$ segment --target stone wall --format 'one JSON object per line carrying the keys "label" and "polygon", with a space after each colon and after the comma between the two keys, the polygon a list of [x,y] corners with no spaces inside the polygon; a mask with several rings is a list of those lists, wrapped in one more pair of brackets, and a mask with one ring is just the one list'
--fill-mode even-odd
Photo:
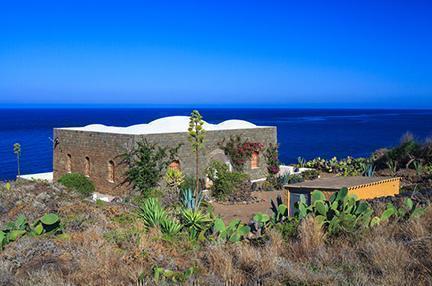
{"label": "stone wall", "polygon": [[[124,166],[120,164],[121,158],[118,156],[131,149],[134,143],[134,136],[129,135],[80,131],[60,129],[54,129],[54,138],[59,143],[55,144],[53,158],[53,173],[55,181],[68,172],[67,167],[67,155],[71,154],[71,172],[84,174],[86,157],[90,158],[90,179],[94,182],[98,192],[116,195],[121,195],[127,191],[127,186],[120,184],[125,180],[122,175],[125,171]],[[108,180],[108,165],[110,161],[114,162],[115,179],[113,183]]]}
{"label": "stone wall", "polygon": [[[123,195],[129,191],[127,184],[121,184],[124,180],[125,166],[121,165],[119,155],[131,150],[136,142],[144,140],[166,147],[174,147],[182,143],[178,154],[181,170],[186,174],[193,175],[195,171],[195,155],[192,150],[189,142],[187,133],[172,133],[137,135],[118,134],[61,129],[54,129],[54,137],[58,142],[54,149],[54,160],[53,164],[54,174],[54,181],[67,172],[67,155],[71,155],[71,171],[84,174],[86,157],[90,158],[90,178],[95,184],[98,192],[114,195]],[[209,131],[206,134],[205,147],[200,152],[200,172],[202,176],[210,160],[226,157],[218,147],[217,143],[234,135],[238,135],[252,142],[260,142],[266,146],[270,143],[277,144],[277,136],[276,127],[266,127],[263,128]],[[264,156],[259,153],[259,167],[252,169],[249,161],[245,166],[245,171],[253,179],[264,178],[267,174]],[[115,165],[115,182],[108,182],[108,161],[113,161]]]}

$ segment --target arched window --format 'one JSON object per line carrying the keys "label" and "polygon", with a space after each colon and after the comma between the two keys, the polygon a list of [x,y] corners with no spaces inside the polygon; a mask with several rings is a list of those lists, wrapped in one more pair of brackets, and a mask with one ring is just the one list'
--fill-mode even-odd
{"label": "arched window", "polygon": [[251,159],[251,169],[254,169],[259,167],[259,153],[256,151],[255,150],[252,154]]}
{"label": "arched window", "polygon": [[84,167],[84,175],[88,177],[90,177],[90,171],[91,167],[90,163],[90,159],[87,155],[85,158]]}
{"label": "arched window", "polygon": [[108,178],[107,176],[108,181],[113,183],[114,181],[115,183],[115,165],[113,161],[111,159],[108,163]]}
{"label": "arched window", "polygon": [[66,163],[66,169],[67,173],[71,173],[72,171],[72,158],[71,154],[67,154]]}
{"label": "arched window", "polygon": [[171,162],[168,167],[169,168],[173,168],[171,169],[179,170],[180,172],[181,168],[180,163],[178,160],[174,160],[176,161]]}

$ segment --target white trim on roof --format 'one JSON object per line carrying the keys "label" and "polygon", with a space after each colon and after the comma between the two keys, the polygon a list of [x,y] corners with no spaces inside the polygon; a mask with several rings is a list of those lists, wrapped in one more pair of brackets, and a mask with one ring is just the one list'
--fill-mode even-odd
{"label": "white trim on roof", "polygon": [[[134,125],[127,127],[121,127],[107,126],[100,124],[93,124],[82,127],[77,127],[59,128],[61,129],[96,132],[110,133],[127,134],[139,135],[144,134],[174,133],[181,132],[187,132],[189,125],[189,116],[171,116],[154,120],[149,123]],[[227,120],[217,124],[212,124],[205,122],[204,129],[208,131],[224,130],[243,129],[261,128],[266,126],[258,126],[250,122],[242,120]]]}

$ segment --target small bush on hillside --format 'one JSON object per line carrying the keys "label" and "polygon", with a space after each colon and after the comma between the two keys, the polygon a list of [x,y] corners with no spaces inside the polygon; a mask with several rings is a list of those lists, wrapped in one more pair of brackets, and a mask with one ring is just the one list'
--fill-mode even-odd
{"label": "small bush on hillside", "polygon": [[242,183],[248,180],[248,175],[238,172],[230,172],[228,166],[222,162],[216,161],[212,161],[209,166],[207,172],[209,178],[213,183],[212,190],[214,196],[218,199],[224,199],[231,194],[236,191],[236,189],[240,187]]}
{"label": "small bush on hillside", "polygon": [[276,189],[278,190],[282,189],[284,185],[293,184],[301,182],[305,181],[304,180],[303,176],[299,174],[291,174],[287,173],[276,177],[274,184],[269,183],[271,187],[267,189],[266,188],[263,190],[273,191],[271,190]]}
{"label": "small bush on hillside", "polygon": [[[196,179],[194,176],[188,175],[186,174],[182,183],[179,188],[182,190],[185,189],[190,189],[194,190],[196,187]],[[201,178],[200,177],[199,184],[199,189],[204,190],[206,187],[205,179]]]}
{"label": "small bush on hillside", "polygon": [[392,160],[403,166],[407,168],[420,154],[421,145],[418,143],[410,133],[406,133],[401,140],[400,145],[390,150],[386,155],[387,162],[388,161]]}
{"label": "small bush on hillside", "polygon": [[162,200],[163,205],[173,205],[179,202],[180,194],[180,186],[184,183],[185,177],[181,171],[180,170],[168,167],[167,171],[164,177],[164,181],[165,185],[162,189],[163,189],[163,193]]}
{"label": "small bush on hillside", "polygon": [[[370,160],[367,158],[355,158],[348,156],[348,157],[341,159],[334,157],[329,160],[322,158],[318,157],[308,161],[302,163],[303,167],[312,168],[322,172],[338,174],[345,176],[357,176],[362,175],[365,171],[365,165],[369,164]],[[300,167],[300,163],[296,166]]]}
{"label": "small bush on hillside", "polygon": [[[408,168],[415,169],[419,174],[419,167],[423,167],[432,164],[432,142],[430,138],[427,139],[423,142],[416,140],[411,133],[406,133],[401,139],[400,144],[394,148],[377,150],[373,156],[378,169],[383,169],[390,168],[394,172],[401,168]],[[388,167],[390,165],[396,167],[394,168]]]}
{"label": "small bush on hillside", "polygon": [[125,199],[126,201],[130,202],[135,205],[139,206],[143,202],[149,198],[157,198],[161,200],[163,199],[164,195],[163,191],[161,189],[155,188],[150,188],[152,189],[147,189],[141,192],[132,194],[131,196]]}
{"label": "small bush on hillside", "polygon": [[317,170],[307,170],[303,172],[302,171],[301,176],[306,180],[313,180],[318,178],[319,176],[319,171]]}
{"label": "small bush on hillside", "polygon": [[93,183],[90,179],[83,175],[76,173],[70,173],[62,176],[58,181],[58,182],[66,187],[74,190],[86,197],[90,196],[95,190],[95,188]]}

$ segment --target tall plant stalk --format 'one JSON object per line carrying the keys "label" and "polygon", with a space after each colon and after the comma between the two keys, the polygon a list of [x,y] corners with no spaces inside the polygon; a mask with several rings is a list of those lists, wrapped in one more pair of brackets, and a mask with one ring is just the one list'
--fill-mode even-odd
{"label": "tall plant stalk", "polygon": [[20,177],[20,161],[21,149],[21,145],[19,143],[15,143],[13,146],[13,150],[15,155],[16,155],[17,159],[17,177]]}
{"label": "tall plant stalk", "polygon": [[191,143],[193,151],[195,154],[195,177],[196,183],[194,195],[197,196],[199,191],[199,151],[204,145],[204,140],[206,131],[203,129],[204,122],[201,115],[198,110],[193,110],[190,117],[189,124],[188,132],[190,137],[188,138]]}

